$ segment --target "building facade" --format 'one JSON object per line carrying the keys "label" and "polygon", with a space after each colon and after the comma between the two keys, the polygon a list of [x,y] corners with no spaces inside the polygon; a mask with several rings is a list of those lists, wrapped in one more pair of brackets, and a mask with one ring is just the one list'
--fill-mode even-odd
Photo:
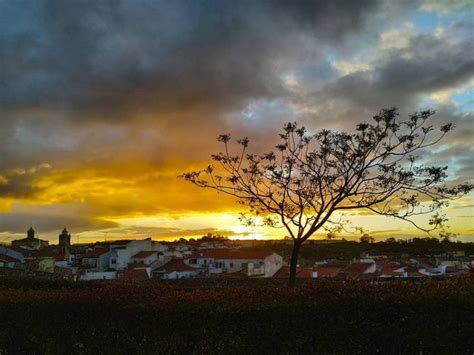
{"label": "building facade", "polygon": [[26,247],[32,249],[41,249],[49,245],[49,242],[35,237],[35,232],[34,230],[31,226],[30,228],[27,232],[27,237],[22,239],[15,240],[11,242],[12,246],[17,247]]}

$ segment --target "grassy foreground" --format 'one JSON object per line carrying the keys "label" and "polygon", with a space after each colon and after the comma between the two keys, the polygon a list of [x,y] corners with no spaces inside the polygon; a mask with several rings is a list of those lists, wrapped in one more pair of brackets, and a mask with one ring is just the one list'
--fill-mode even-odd
{"label": "grassy foreground", "polygon": [[0,354],[37,353],[110,353],[123,354],[146,353],[191,353],[202,354],[233,353],[421,353],[472,353],[474,349],[474,280],[473,276],[457,279],[416,282],[393,281],[380,284],[327,282],[319,282],[315,287],[305,284],[291,290],[281,283],[257,279],[252,283],[236,282],[230,283],[193,280],[185,282],[150,282],[137,284],[105,283],[76,283],[59,280],[16,279],[0,276]]}

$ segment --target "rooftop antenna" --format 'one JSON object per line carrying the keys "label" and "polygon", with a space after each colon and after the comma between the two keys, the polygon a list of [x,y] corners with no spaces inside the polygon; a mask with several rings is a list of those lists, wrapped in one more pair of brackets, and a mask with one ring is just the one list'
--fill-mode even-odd
{"label": "rooftop antenna", "polygon": [[107,240],[108,232],[102,232],[105,234],[104,237],[104,241],[107,242]]}

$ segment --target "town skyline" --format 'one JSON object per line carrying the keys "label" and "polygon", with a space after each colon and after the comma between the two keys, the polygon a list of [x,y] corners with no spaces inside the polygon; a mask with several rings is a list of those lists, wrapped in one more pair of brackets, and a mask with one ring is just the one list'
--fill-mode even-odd
{"label": "town skyline", "polygon": [[[231,132],[235,138],[248,136],[257,152],[272,148],[283,123],[295,121],[314,131],[326,128],[351,132],[357,123],[369,120],[384,107],[398,106],[402,118],[422,109],[435,109],[434,124],[453,123],[456,127],[443,144],[422,154],[425,164],[447,165],[451,183],[473,182],[473,98],[474,68],[472,55],[472,5],[467,1],[428,0],[407,2],[381,1],[323,3],[292,6],[290,1],[271,5],[256,2],[195,4],[151,2],[79,2],[72,4],[39,1],[34,3],[0,2],[1,57],[0,76],[5,79],[0,91],[0,243],[22,238],[31,225],[42,239],[55,241],[63,226],[83,242],[108,239],[141,239],[168,240],[199,237],[209,232],[235,239],[282,239],[287,233],[267,227],[245,227],[237,220],[242,207],[224,195],[195,188],[176,176],[206,165],[220,148],[215,139],[218,134]],[[353,226],[361,226],[378,240],[427,236],[407,223],[359,211],[348,215]],[[452,232],[462,241],[474,241],[474,202],[472,194],[452,202],[446,210]],[[326,231],[319,231],[315,238],[325,238]]]}
{"label": "town skyline", "polygon": [[[203,229],[201,234],[175,235],[160,238],[152,235],[137,235],[127,236],[123,234],[104,232],[101,236],[97,234],[89,237],[82,234],[77,234],[71,233],[67,227],[59,228],[54,232],[49,233],[44,235],[31,226],[22,233],[12,233],[0,241],[0,244],[8,245],[17,239],[21,239],[28,235],[28,232],[33,228],[35,238],[46,241],[51,245],[62,244],[58,242],[58,235],[66,231],[70,236],[70,244],[90,244],[96,242],[100,243],[105,242],[141,240],[150,239],[157,242],[174,242],[196,240],[207,237],[215,237],[227,239],[231,241],[267,241],[292,240],[289,236],[273,238],[267,238],[248,234],[233,236],[222,235],[211,229]],[[375,233],[368,231],[363,231],[356,233],[344,233],[335,234],[329,238],[326,232],[315,233],[314,237],[310,238],[309,241],[360,241],[362,236],[368,236],[372,237],[374,242],[383,242],[393,238],[399,241],[408,241],[415,238],[420,239],[438,238],[437,236],[429,235],[420,231],[416,234],[406,235],[402,235],[394,233],[386,235],[379,235],[380,231],[375,231]],[[456,235],[449,235],[449,240],[456,242],[469,243],[473,243],[472,238],[468,236]]]}

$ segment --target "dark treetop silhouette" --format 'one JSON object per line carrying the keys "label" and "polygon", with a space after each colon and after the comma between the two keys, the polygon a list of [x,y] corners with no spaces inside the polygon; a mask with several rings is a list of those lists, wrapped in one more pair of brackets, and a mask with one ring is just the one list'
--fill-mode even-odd
{"label": "dark treetop silhouette", "polygon": [[[448,204],[449,199],[458,198],[468,193],[474,187],[468,183],[451,186],[445,185],[447,167],[425,166],[417,160],[416,153],[441,141],[446,134],[454,128],[452,124],[443,125],[436,131],[429,123],[434,111],[416,112],[405,121],[400,119],[396,108],[382,110],[370,123],[358,123],[354,134],[323,129],[314,135],[295,123],[286,123],[280,136],[281,140],[274,151],[262,154],[248,153],[249,138],[244,138],[237,141],[240,147],[238,154],[231,153],[229,145],[230,134],[219,135],[218,140],[226,148],[211,158],[220,164],[215,167],[211,165],[204,170],[186,173],[180,176],[200,187],[209,188],[237,197],[239,203],[248,207],[251,214],[261,216],[267,225],[285,227],[294,242],[290,268],[289,286],[294,286],[299,249],[304,242],[320,229],[341,228],[345,222],[338,218],[334,220],[335,212],[356,209],[367,209],[376,214],[388,216],[408,221],[417,228],[428,233],[435,230],[445,233],[446,217],[439,211]],[[424,227],[411,218],[423,214],[432,214]],[[253,220],[243,215],[242,219],[248,224]]]}

